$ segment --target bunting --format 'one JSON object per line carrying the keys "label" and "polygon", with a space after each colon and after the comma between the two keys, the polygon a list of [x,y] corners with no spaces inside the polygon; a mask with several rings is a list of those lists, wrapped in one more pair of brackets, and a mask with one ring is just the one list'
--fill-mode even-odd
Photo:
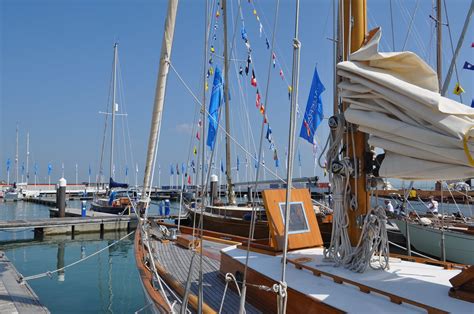
{"label": "bunting", "polygon": [[463,88],[460,86],[459,81],[458,84],[457,82],[453,91],[454,94],[459,95],[465,92]]}
{"label": "bunting", "polygon": [[474,70],[474,65],[469,63],[469,62],[466,61],[464,64],[463,69]]}
{"label": "bunting", "polygon": [[254,70],[252,69],[251,84],[252,86],[257,87],[257,81]]}
{"label": "bunting", "polygon": [[257,88],[256,95],[256,107],[259,108],[260,108],[261,102],[261,97],[258,89]]}

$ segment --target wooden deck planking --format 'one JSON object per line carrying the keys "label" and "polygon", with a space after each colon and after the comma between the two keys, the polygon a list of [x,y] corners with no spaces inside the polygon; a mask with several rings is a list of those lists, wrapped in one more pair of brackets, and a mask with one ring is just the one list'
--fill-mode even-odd
{"label": "wooden deck planking", "polygon": [[49,313],[48,309],[41,304],[37,296],[28,284],[19,284],[20,275],[12,264],[4,254],[5,253],[0,251],[0,313]]}
{"label": "wooden deck planking", "polygon": [[[155,252],[154,256],[157,262],[161,264],[172,276],[185,287],[192,258],[194,252],[175,245],[173,242],[165,243],[154,241],[153,244]],[[203,255],[203,271],[204,301],[218,312],[225,287],[225,281],[220,278],[220,261]],[[224,312],[238,312],[240,297],[231,289],[228,288],[224,304]],[[194,262],[194,269],[190,289],[193,294],[198,295],[199,285],[198,277],[199,275],[199,255],[196,255]],[[203,246],[215,250],[220,249],[221,246],[227,246],[229,245],[215,244],[219,247],[214,247],[214,243],[210,244],[211,243],[205,240]],[[259,313],[259,311],[251,305],[247,304],[246,309],[248,313]],[[233,287],[235,283],[231,283]]]}

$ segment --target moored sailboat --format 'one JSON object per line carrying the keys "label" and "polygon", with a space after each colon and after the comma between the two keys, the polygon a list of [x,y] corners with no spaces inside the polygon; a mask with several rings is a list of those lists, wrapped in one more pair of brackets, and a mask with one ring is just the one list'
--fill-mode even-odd
{"label": "moored sailboat", "polygon": [[[333,150],[337,153],[329,158],[334,182],[335,204],[333,238],[329,249],[324,249],[308,191],[293,189],[291,184],[295,129],[294,125],[298,84],[299,53],[298,26],[299,1],[296,1],[296,24],[293,44],[294,54],[290,124],[287,190],[271,190],[263,192],[264,205],[270,224],[270,240],[260,242],[224,234],[213,233],[202,229],[202,223],[195,228],[180,227],[181,235],[175,236],[174,226],[156,222],[146,217],[148,202],[147,195],[155,154],[170,55],[177,1],[170,0],[161,56],[159,78],[150,138],[142,200],[138,207],[141,215],[136,237],[136,254],[138,266],[150,304],[156,311],[177,312],[193,312],[252,311],[305,313],[321,311],[333,313],[352,312],[402,312],[407,313],[425,311],[432,313],[470,312],[473,304],[449,296],[450,280],[462,272],[462,268],[452,269],[453,265],[446,263],[431,265],[390,258],[384,228],[385,214],[378,208],[369,208],[366,180],[374,176],[356,167],[349,168],[353,153],[364,166],[365,135],[359,133],[356,139],[362,147],[350,146],[349,150]],[[340,54],[347,57],[351,53],[351,60],[339,64],[341,97],[348,104],[339,117],[350,109],[366,103],[360,99],[380,98],[392,103],[392,89],[387,89],[385,93],[370,96],[370,89],[361,84],[352,85],[361,79],[356,75],[349,77],[342,75],[349,68],[365,68],[367,74],[384,72],[377,67],[370,69],[369,63],[356,57],[375,53],[379,38],[374,31],[366,38],[366,14],[365,1],[359,0],[339,1],[341,28],[340,43],[345,42],[346,52]],[[354,131],[340,119],[339,132]],[[399,81],[391,87],[399,92],[404,83]],[[401,80],[396,74],[384,73],[388,78]],[[339,147],[342,136],[332,141]],[[381,167],[391,167],[386,159]],[[415,70],[420,70],[415,61]],[[371,81],[375,86],[380,81]],[[228,289],[229,284],[236,290]],[[353,42],[349,46],[349,36]]]}

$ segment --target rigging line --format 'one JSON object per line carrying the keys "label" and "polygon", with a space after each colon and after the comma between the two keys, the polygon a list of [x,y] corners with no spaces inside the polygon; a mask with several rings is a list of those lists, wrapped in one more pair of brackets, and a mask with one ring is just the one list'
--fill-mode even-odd
{"label": "rigging line", "polygon": [[[124,113],[127,113],[127,105],[125,99],[125,90],[123,81],[123,77],[122,73],[121,64],[122,63],[118,62],[119,79],[119,83],[122,102],[124,110],[123,109]],[[121,127],[126,128],[128,142],[130,151],[131,163],[133,166],[135,163],[134,159],[133,148],[130,133],[129,123],[128,120],[128,116],[126,116],[127,118],[121,121],[125,121],[125,124]],[[118,60],[120,60],[119,58],[118,56]],[[123,115],[122,118],[124,117]]]}
{"label": "rigging line", "polygon": [[[276,31],[278,23],[279,4],[281,3],[277,0],[275,13],[273,30],[272,35],[272,40],[269,59],[269,63],[267,75],[267,79],[265,93],[265,104],[266,108],[262,118],[260,137],[259,149],[258,156],[258,163],[256,171],[255,181],[254,188],[255,194],[257,194],[258,183],[260,171],[260,160],[263,159],[262,153],[264,137],[264,133],[266,118],[265,112],[268,111],[268,95],[272,70],[273,50],[275,43]],[[253,202],[252,207],[251,220],[248,239],[245,263],[243,277],[242,294],[240,302],[240,307],[239,312],[243,313],[244,309],[246,293],[246,278],[248,270],[249,255],[250,247],[250,240],[254,238],[255,227],[256,223],[256,215],[257,207],[255,202]],[[251,199],[254,200],[253,196]]]}
{"label": "rigging line", "polygon": [[[448,31],[450,42],[451,51],[454,59],[456,57],[454,49],[453,41],[452,36],[451,29],[449,21],[448,13],[447,8],[446,2],[445,0],[443,1],[444,5],[444,8],[445,12]],[[454,67],[455,71],[456,79],[459,85],[460,81],[458,72],[458,68],[456,63],[454,63]],[[459,93],[460,102],[463,103],[462,93]],[[471,5],[472,7],[472,3],[471,1]]]}
{"label": "rigging line", "polygon": [[135,232],[135,230],[131,231],[131,232],[117,240],[100,250],[93,253],[92,254],[85,257],[65,266],[52,271],[48,271],[35,275],[33,275],[25,277],[20,276],[20,284],[25,284],[27,280],[28,281],[30,280],[42,278],[48,276],[49,278],[53,274],[66,269],[82,262],[87,260],[92,257],[108,249],[118,243],[127,238]]}
{"label": "rigging line", "polygon": [[405,50],[406,45],[410,34],[416,14],[420,2],[421,1],[417,0],[413,13],[412,13],[408,28],[407,33],[405,38],[404,43],[402,47],[402,51]]}
{"label": "rigging line", "polygon": [[[177,71],[174,67],[172,63],[171,62],[169,63],[171,68],[175,73],[183,85],[193,97],[197,103],[198,105],[202,106],[201,102],[199,100]],[[230,139],[235,142],[237,146],[255,161],[257,161],[257,159],[246,149],[231,135],[229,134]],[[286,180],[281,177],[269,168],[264,165],[262,165],[265,169],[269,171],[275,178],[279,180],[283,183],[286,183]],[[226,130],[219,123],[218,125],[219,129],[220,129],[226,134],[227,134]],[[208,111],[209,110],[205,109],[205,113],[209,118],[214,119]]]}
{"label": "rigging line", "polygon": [[[248,93],[244,93],[241,80],[238,74],[239,69],[237,68],[237,64],[234,64],[235,75],[240,79],[237,80],[239,89],[239,97],[241,98],[241,102],[245,105],[239,107],[243,108],[243,119],[241,116],[241,125],[246,126],[248,132],[248,136],[244,136],[244,145],[250,148],[250,141],[253,145],[255,151],[256,149],[255,141],[253,133],[251,129],[250,119],[247,100],[248,98]],[[234,17],[233,6],[231,6],[231,17],[233,22]],[[233,57],[237,55],[236,49],[232,53]],[[245,133],[245,129],[241,130]],[[235,142],[234,145],[235,148]]]}
{"label": "rigging line", "polygon": [[[401,15],[404,21],[408,26],[409,24],[410,14],[408,8],[407,8],[403,5],[402,4],[401,0],[398,0],[401,10],[402,14]],[[418,46],[418,48],[422,51],[426,51],[426,49],[415,27],[414,34],[414,38],[415,42]],[[408,17],[408,21],[407,19]]]}
{"label": "rigging line", "polygon": [[391,25],[392,43],[392,51],[396,51],[395,48],[395,39],[394,30],[393,13],[392,4],[392,0],[389,0],[390,17],[391,21]]}
{"label": "rigging line", "polygon": [[[98,175],[99,175],[98,183],[102,183],[103,169],[103,163],[105,147],[106,137],[107,133],[108,119],[108,114],[105,114],[104,121],[104,129],[102,142],[100,155],[99,164],[99,171]],[[109,88],[107,101],[106,108],[106,112],[110,111],[109,110],[109,105],[111,100],[111,93],[113,76],[113,72],[112,70],[110,75],[109,82]],[[112,69],[113,67],[114,61],[112,61]],[[97,191],[99,186],[100,185],[97,185]]]}
{"label": "rigging line", "polygon": [[[261,17],[262,15],[264,22],[268,25],[266,26],[270,25],[265,15],[264,11],[259,4],[256,4],[256,1],[252,1],[251,4],[254,10],[258,9],[257,8],[256,5],[258,5],[259,9],[258,13],[259,12],[261,12]],[[281,69],[282,65],[286,73],[291,73],[288,68],[282,57],[282,62],[280,62],[280,58],[276,57],[276,61],[280,66]],[[273,52],[274,51],[275,51],[279,54],[277,55],[282,55],[281,51],[278,45],[278,43],[275,43]],[[269,37],[265,30],[267,28],[263,27],[262,31],[266,38],[268,38]],[[286,84],[286,87],[290,85],[290,83],[284,75],[284,80]]]}

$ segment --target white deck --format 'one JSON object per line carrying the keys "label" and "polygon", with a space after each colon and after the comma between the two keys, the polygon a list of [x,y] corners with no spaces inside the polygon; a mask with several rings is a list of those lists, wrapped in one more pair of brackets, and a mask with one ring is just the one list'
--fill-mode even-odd
{"label": "white deck", "polygon": [[[288,258],[311,257],[312,261],[303,264],[362,284],[453,313],[474,313],[474,304],[456,299],[447,296],[450,286],[449,279],[458,274],[461,270],[445,270],[440,267],[403,261],[391,261],[390,270],[384,271],[371,269],[361,275],[340,267],[333,267],[332,263],[323,260],[323,248],[313,248],[290,253]],[[373,293],[367,294],[360,292],[358,288],[351,285],[334,283],[331,278],[323,276],[319,277],[315,276],[309,271],[296,269],[292,264],[287,264],[287,283],[289,287],[322,301],[327,304],[347,312],[360,313],[382,312],[387,313],[414,313],[425,312],[420,308],[406,304],[397,305],[389,301],[388,297]],[[281,256],[272,256],[251,252],[249,267],[276,281],[281,280]],[[223,250],[241,263],[245,263],[245,251],[234,248],[227,248]]]}

